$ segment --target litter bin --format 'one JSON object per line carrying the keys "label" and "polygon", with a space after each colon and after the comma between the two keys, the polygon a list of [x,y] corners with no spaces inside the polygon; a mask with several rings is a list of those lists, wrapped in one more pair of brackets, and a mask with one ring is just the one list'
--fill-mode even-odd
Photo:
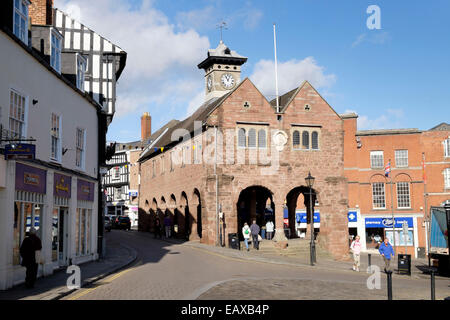
{"label": "litter bin", "polygon": [[240,243],[239,238],[237,233],[230,233],[228,234],[229,244],[229,248],[233,249],[240,250]]}
{"label": "litter bin", "polygon": [[398,254],[398,270],[399,274],[402,274],[411,275],[411,255],[405,254]]}

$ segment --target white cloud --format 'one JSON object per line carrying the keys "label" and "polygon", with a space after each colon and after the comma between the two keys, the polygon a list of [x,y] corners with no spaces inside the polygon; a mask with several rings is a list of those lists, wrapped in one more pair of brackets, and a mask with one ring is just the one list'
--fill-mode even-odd
{"label": "white cloud", "polygon": [[[387,109],[384,111],[380,109],[380,112],[384,112],[381,115],[375,118],[370,118],[366,115],[358,115],[358,130],[364,130],[387,129],[397,129],[403,126],[404,113],[403,109]],[[352,110],[346,110],[345,113],[357,113],[356,111]]]}
{"label": "white cloud", "polygon": [[188,107],[187,113],[186,115],[187,117],[193,114],[205,101],[205,94],[204,90],[202,90],[189,102]]}
{"label": "white cloud", "polygon": [[171,24],[165,14],[155,9],[152,5],[152,1],[144,0],[138,8],[132,6],[127,0],[55,0],[55,6],[77,18],[80,22],[98,33],[120,47],[127,52],[127,64],[118,84],[118,89],[116,114],[118,118],[128,113],[142,111],[143,108],[148,110],[150,103],[154,103],[153,108],[157,106],[167,108],[168,104],[179,101],[186,92],[191,93],[193,88],[192,82],[198,80],[198,71],[196,66],[206,55],[207,50],[210,46],[208,38],[199,34],[193,29],[182,31],[177,31],[175,25]]}
{"label": "white cloud", "polygon": [[[278,63],[278,74],[279,94],[281,95],[299,86],[305,80],[309,81],[314,87],[319,88],[329,87],[335,83],[337,77],[333,74],[324,74],[324,68],[318,65],[313,57],[308,57],[300,61],[295,59]],[[256,86],[269,100],[275,98],[275,66],[274,61],[268,60],[260,60],[255,65],[253,73],[250,77]]]}

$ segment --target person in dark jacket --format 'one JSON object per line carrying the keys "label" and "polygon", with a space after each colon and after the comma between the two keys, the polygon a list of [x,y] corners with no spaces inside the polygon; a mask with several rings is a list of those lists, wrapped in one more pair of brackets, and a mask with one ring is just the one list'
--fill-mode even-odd
{"label": "person in dark jacket", "polygon": [[29,235],[24,239],[20,248],[20,254],[22,258],[22,262],[21,265],[26,267],[26,275],[25,284],[27,288],[33,288],[37,277],[38,265],[36,258],[36,251],[41,250],[42,246],[41,240],[39,238],[36,234],[36,229],[32,227],[29,231]]}
{"label": "person in dark jacket", "polygon": [[154,232],[154,236],[155,240],[157,236],[158,237],[161,238],[162,237],[161,234],[161,225],[159,217],[156,217],[155,221]]}
{"label": "person in dark jacket", "polygon": [[252,237],[253,247],[259,250],[259,243],[258,236],[260,231],[260,227],[256,224],[256,220],[253,220],[253,224],[250,227]]}

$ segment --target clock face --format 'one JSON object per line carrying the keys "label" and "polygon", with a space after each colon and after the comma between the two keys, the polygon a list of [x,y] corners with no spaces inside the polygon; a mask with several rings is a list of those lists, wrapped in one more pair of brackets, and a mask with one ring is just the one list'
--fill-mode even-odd
{"label": "clock face", "polygon": [[211,91],[212,87],[212,78],[210,75],[207,79],[207,87],[208,91]]}
{"label": "clock face", "polygon": [[221,82],[222,86],[226,89],[230,89],[234,87],[235,83],[235,81],[232,75],[228,73],[224,74],[223,74],[221,78]]}

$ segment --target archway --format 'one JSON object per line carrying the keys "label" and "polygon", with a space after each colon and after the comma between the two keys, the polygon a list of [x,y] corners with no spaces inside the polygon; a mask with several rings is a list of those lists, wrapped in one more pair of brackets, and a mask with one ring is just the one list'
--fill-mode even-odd
{"label": "archway", "polygon": [[182,216],[184,217],[184,223],[182,226],[182,237],[189,241],[189,237],[191,232],[191,220],[187,196],[184,190],[181,194],[180,203],[180,208],[182,212]]}
{"label": "archway", "polygon": [[261,186],[251,186],[241,191],[236,205],[237,207],[237,232],[241,240],[243,240],[243,236],[241,231],[244,224],[246,221],[250,226],[254,218],[261,229],[269,220],[273,222],[276,229],[275,212],[275,204],[273,201],[273,193],[265,187]]}
{"label": "archway", "polygon": [[196,231],[199,238],[201,239],[203,230],[202,225],[202,212],[201,197],[200,193],[198,189],[194,189],[192,201],[192,204],[193,208],[197,208],[195,209],[196,223]]}
{"label": "archway", "polygon": [[[315,214],[314,223],[318,215],[314,209],[316,205],[317,195],[315,190],[311,188],[311,196],[309,187],[303,186],[293,188],[287,195],[285,204],[287,212],[287,226],[285,222],[285,231],[288,230],[286,235],[290,238],[298,238],[299,234],[310,239],[311,229],[311,199],[312,201],[312,209]],[[319,229],[314,227],[315,237],[319,231]],[[286,216],[285,211],[285,220],[286,222]]]}

